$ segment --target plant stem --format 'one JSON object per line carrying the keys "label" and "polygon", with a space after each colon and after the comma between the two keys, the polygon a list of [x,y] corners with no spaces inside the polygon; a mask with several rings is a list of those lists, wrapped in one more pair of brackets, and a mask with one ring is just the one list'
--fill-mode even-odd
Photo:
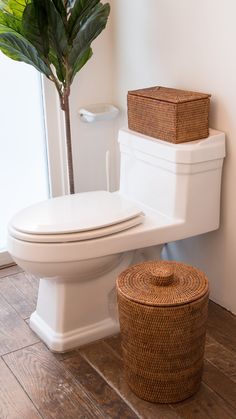
{"label": "plant stem", "polygon": [[63,108],[65,120],[66,136],[67,157],[68,172],[69,180],[69,190],[70,194],[74,194],[75,193],[74,186],[74,173],[73,168],[72,147],[71,136],[70,117],[69,96],[69,91],[65,89],[63,96]]}

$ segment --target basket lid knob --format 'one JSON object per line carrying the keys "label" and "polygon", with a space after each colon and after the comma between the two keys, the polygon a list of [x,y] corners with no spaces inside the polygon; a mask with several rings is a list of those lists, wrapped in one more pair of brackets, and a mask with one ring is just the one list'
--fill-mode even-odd
{"label": "basket lid knob", "polygon": [[153,285],[160,286],[167,286],[172,284],[174,280],[174,273],[172,267],[162,266],[157,268],[156,268],[151,271],[151,277],[150,279]]}

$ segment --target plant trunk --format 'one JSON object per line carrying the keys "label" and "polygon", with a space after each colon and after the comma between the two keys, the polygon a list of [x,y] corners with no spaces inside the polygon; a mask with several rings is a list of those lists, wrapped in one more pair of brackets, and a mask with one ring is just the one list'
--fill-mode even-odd
{"label": "plant trunk", "polygon": [[66,138],[67,158],[67,164],[69,180],[69,190],[70,194],[74,194],[75,193],[74,184],[74,176],[73,165],[72,148],[71,135],[70,116],[69,97],[69,93],[65,92],[63,100],[63,108],[65,120]]}

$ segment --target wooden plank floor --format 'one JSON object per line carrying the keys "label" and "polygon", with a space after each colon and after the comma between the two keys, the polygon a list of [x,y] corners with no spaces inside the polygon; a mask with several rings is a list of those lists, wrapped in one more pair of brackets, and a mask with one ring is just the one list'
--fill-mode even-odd
{"label": "wooden plank floor", "polygon": [[203,380],[200,390],[196,395],[181,403],[165,405],[148,403],[137,398],[131,391],[125,382],[123,369],[120,336],[111,337],[65,354],[53,354],[47,348],[29,328],[28,319],[35,306],[38,286],[37,280],[15,267],[0,270],[0,419],[32,419],[37,418],[54,419],[105,418],[120,419],[133,418],[156,419],[236,419],[236,317],[212,302],[210,303]]}

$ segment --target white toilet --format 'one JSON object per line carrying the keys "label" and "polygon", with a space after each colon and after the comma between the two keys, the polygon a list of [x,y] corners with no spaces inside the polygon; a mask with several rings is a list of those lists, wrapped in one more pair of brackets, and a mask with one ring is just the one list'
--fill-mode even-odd
{"label": "white toilet", "polygon": [[52,351],[62,352],[112,334],[119,330],[116,307],[115,282],[118,274],[130,265],[143,260],[159,258],[162,244],[215,230],[219,227],[220,197],[222,167],[225,154],[225,134],[211,129],[209,138],[178,145],[150,138],[128,130],[120,130],[119,137],[121,157],[120,180],[120,190],[114,193],[102,191],[84,193],[56,198],[28,207],[15,215],[9,224],[8,249],[14,260],[25,270],[40,277],[40,281],[37,307],[30,320],[31,327]]}

